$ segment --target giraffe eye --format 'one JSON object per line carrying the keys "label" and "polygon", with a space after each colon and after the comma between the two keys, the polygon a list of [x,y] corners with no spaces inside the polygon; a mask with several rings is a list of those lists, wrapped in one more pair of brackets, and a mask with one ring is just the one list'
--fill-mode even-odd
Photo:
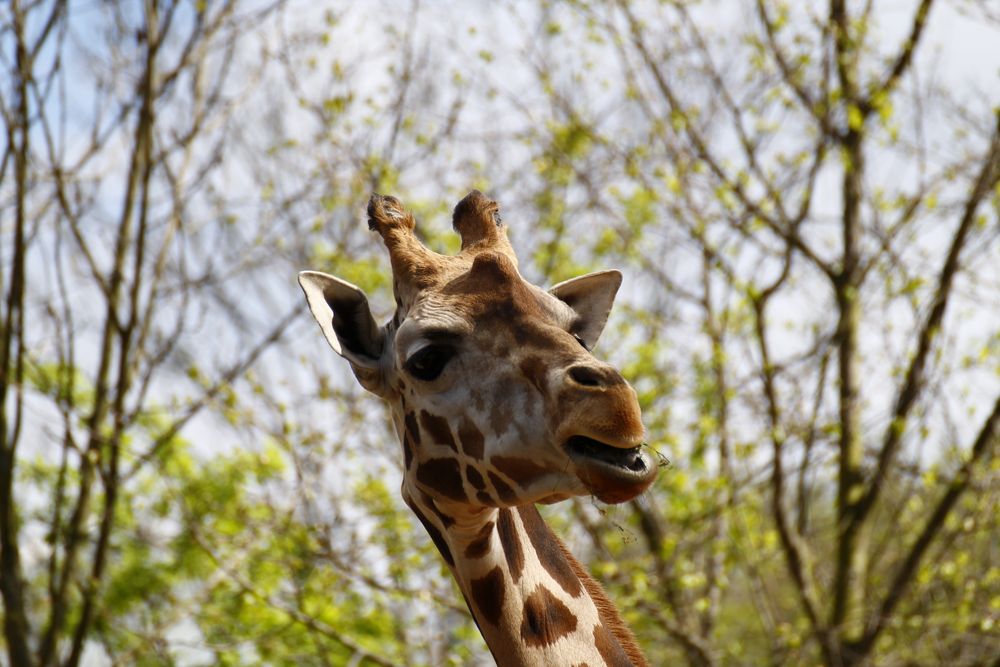
{"label": "giraffe eye", "polygon": [[455,349],[447,345],[438,345],[432,344],[421,349],[411,356],[404,365],[407,372],[416,378],[423,381],[431,381],[437,378],[443,370],[448,361],[454,356]]}

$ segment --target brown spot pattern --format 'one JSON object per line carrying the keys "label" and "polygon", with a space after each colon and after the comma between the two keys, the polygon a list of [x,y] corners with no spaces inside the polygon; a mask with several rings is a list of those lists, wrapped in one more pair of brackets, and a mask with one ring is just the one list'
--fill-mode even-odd
{"label": "brown spot pattern", "polygon": [[466,478],[471,486],[480,491],[484,491],[486,487],[485,481],[479,471],[473,467],[469,466],[466,469]]}
{"label": "brown spot pattern", "polygon": [[448,423],[444,418],[434,415],[422,410],[420,414],[420,421],[421,425],[431,437],[435,443],[445,445],[449,447],[457,453],[458,451]]}
{"label": "brown spot pattern", "polygon": [[426,506],[430,507],[441,523],[444,528],[447,529],[455,524],[455,519],[441,512],[434,501],[434,499],[423,493],[423,500]]}
{"label": "brown spot pattern", "polygon": [[580,580],[565,557],[559,541],[550,531],[533,505],[518,507],[522,523],[538,559],[541,565],[558,584],[572,597],[578,597],[583,591]]}
{"label": "brown spot pattern", "polygon": [[496,506],[496,501],[485,491],[478,491],[476,496],[480,503],[487,506]]}
{"label": "brown spot pattern", "polygon": [[409,471],[413,458],[413,449],[409,432],[404,433],[403,441],[404,461],[405,469]]}
{"label": "brown spot pattern", "polygon": [[498,626],[502,612],[505,594],[503,573],[499,567],[495,567],[483,577],[471,580],[470,589],[471,596],[478,612],[478,616],[493,625]]}
{"label": "brown spot pattern", "polygon": [[495,390],[497,398],[489,404],[490,410],[490,426],[496,434],[503,434],[508,430],[514,418],[514,403],[511,399],[518,394],[519,386],[510,379],[504,379],[497,383]]}
{"label": "brown spot pattern", "polygon": [[484,437],[481,431],[467,418],[463,418],[458,430],[458,434],[464,453],[470,457],[479,460],[483,459],[484,451]]}
{"label": "brown spot pattern", "polygon": [[450,550],[440,531],[431,523],[415,505],[411,505],[411,509],[415,513],[444,559],[449,566],[454,567],[454,560]]}
{"label": "brown spot pattern", "polygon": [[464,489],[459,463],[455,459],[433,458],[418,464],[416,474],[417,480],[428,489],[433,490],[450,499],[462,502],[468,502]]}
{"label": "brown spot pattern", "polygon": [[614,636],[602,623],[594,627],[594,639],[596,647],[601,656],[609,667],[634,667],[634,663],[630,659]]}
{"label": "brown spot pattern", "polygon": [[493,456],[490,460],[491,465],[524,488],[534,479],[548,472],[547,469],[527,459],[515,457]]}
{"label": "brown spot pattern", "polygon": [[524,555],[511,510],[503,508],[499,510],[497,524],[498,534],[513,581],[518,583],[524,568],[525,560]]}
{"label": "brown spot pattern", "polygon": [[611,602],[602,588],[564,546],[561,546],[565,558],[583,585],[586,592],[592,599],[597,608],[600,619],[605,631],[609,633],[622,649],[630,662],[625,664],[631,664],[637,667],[650,667],[639,648],[634,636],[622,620],[616,607]]}
{"label": "brown spot pattern", "polygon": [[519,365],[521,372],[524,376],[536,389],[540,393],[544,394],[545,390],[546,368],[541,358],[535,355],[531,355],[522,360]]}
{"label": "brown spot pattern", "polygon": [[409,411],[405,416],[404,423],[405,421],[405,430],[410,436],[413,442],[417,446],[419,446],[421,442],[421,436],[414,413]]}
{"label": "brown spot pattern", "polygon": [[492,521],[486,523],[473,539],[467,546],[464,553],[467,559],[476,559],[481,558],[488,553],[491,543],[495,525]]}
{"label": "brown spot pattern", "polygon": [[525,601],[523,617],[521,627],[521,638],[528,646],[537,647],[549,646],[576,629],[577,623],[576,617],[569,608],[544,587],[539,585]]}
{"label": "brown spot pattern", "polygon": [[492,472],[488,472],[488,476],[501,501],[508,505],[516,505],[518,498],[516,494],[502,479]]}

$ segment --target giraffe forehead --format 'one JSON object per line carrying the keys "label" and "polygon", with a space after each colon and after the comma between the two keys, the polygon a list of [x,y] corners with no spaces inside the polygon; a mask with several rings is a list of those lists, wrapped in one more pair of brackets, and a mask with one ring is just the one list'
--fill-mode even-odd
{"label": "giraffe forehead", "polygon": [[500,273],[468,277],[476,271],[469,271],[451,282],[423,291],[407,311],[397,334],[397,345],[404,353],[413,342],[427,335],[448,332],[460,338],[481,332],[494,339],[510,332],[521,338],[526,334],[533,333],[533,337],[540,345],[549,342],[567,343],[556,332],[570,330],[577,315],[568,305],[517,275],[512,276]]}
{"label": "giraffe forehead", "polygon": [[472,319],[488,319],[500,317],[507,319],[519,317],[559,325],[569,325],[575,316],[571,308],[554,296],[525,280],[508,264],[502,259],[497,262],[501,269],[481,269],[478,261],[469,272],[443,289],[446,294],[455,291],[464,294]]}

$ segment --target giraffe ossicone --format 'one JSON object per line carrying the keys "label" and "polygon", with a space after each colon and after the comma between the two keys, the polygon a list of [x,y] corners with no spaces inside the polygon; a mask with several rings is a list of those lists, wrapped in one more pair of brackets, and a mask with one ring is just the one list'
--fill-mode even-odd
{"label": "giraffe ossicone", "polygon": [[341,279],[314,271],[301,272],[299,281],[311,310],[332,349],[348,361],[360,384],[389,403],[403,452],[403,498],[418,517],[451,570],[498,665],[646,665],[633,637],[599,586],[544,524],[534,505],[588,494],[608,503],[626,502],[648,489],[658,470],[642,446],[645,434],[635,392],[616,369],[597,360],[590,352],[602,332],[622,279],[618,271],[604,271],[565,281],[546,291],[522,279],[496,202],[474,190],[454,207],[453,225],[463,241],[458,255],[441,255],[425,247],[415,234],[415,220],[397,198],[374,194],[368,205],[369,228],[379,233],[390,255],[397,312],[384,326],[374,322],[365,292]]}

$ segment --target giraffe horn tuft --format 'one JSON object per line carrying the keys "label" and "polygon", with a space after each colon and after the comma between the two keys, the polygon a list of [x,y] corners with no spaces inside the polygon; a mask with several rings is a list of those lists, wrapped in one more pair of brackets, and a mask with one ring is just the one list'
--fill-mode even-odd
{"label": "giraffe horn tuft", "polygon": [[379,233],[389,253],[394,275],[402,288],[423,288],[430,284],[438,273],[440,262],[440,256],[425,247],[415,233],[415,219],[411,212],[407,210],[399,199],[393,196],[373,193],[368,203],[367,210],[369,228]]}
{"label": "giraffe horn tuft", "polygon": [[455,206],[452,225],[462,238],[462,252],[478,253],[487,249],[501,252],[509,257],[516,266],[517,260],[507,238],[506,229],[502,222],[498,203],[477,190],[473,190]]}

